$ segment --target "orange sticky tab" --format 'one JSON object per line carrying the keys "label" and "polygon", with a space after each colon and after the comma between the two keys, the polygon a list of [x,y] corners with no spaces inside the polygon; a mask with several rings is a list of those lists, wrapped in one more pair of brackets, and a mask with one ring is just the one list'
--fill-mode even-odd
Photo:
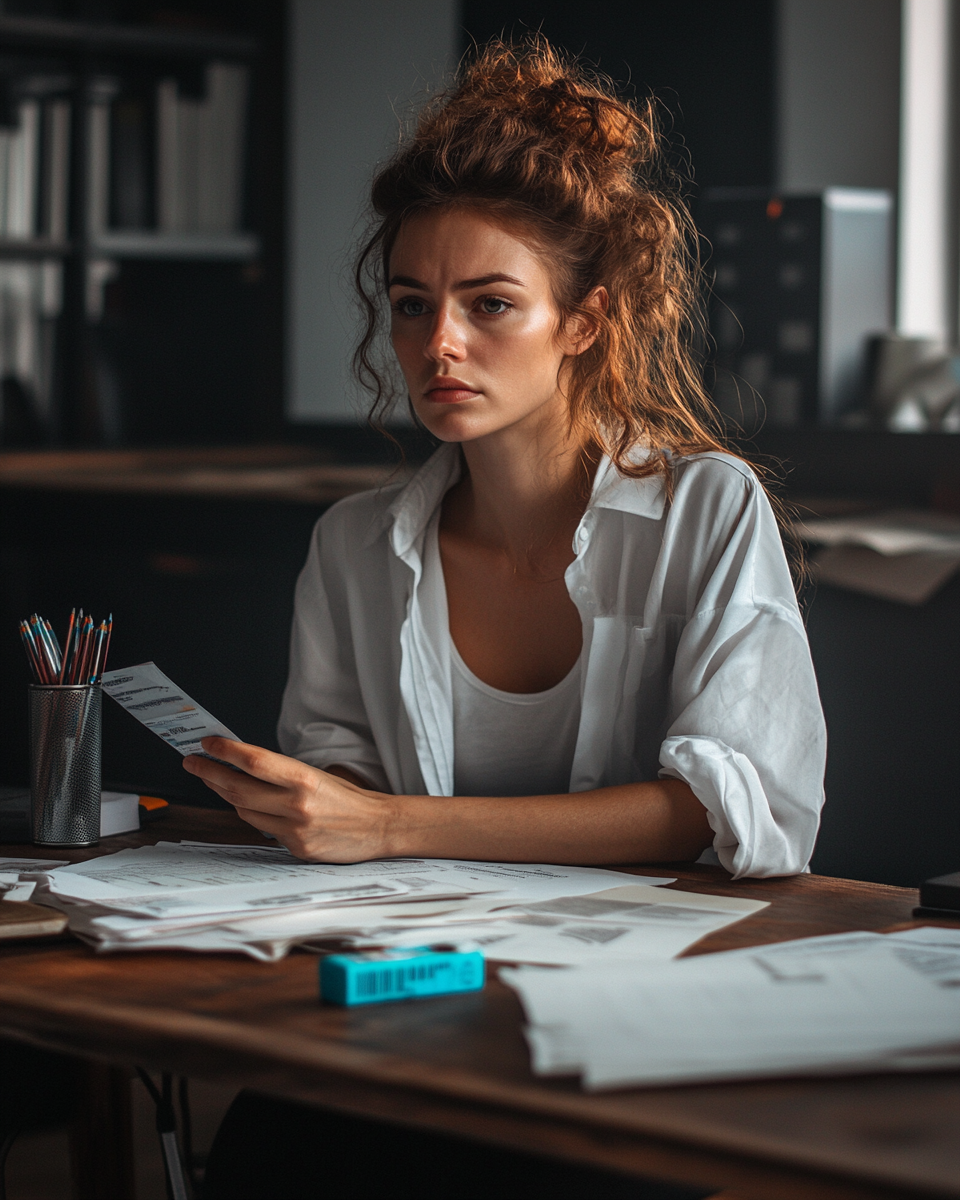
{"label": "orange sticky tab", "polygon": [[157,810],[169,806],[167,801],[158,797],[150,796],[139,796],[139,805],[149,811]]}

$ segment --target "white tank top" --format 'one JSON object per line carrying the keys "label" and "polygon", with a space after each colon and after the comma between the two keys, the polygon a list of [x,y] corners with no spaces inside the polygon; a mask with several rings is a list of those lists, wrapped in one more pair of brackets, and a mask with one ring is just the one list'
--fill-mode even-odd
{"label": "white tank top", "polygon": [[530,694],[505,692],[485,684],[467,667],[450,638],[453,707],[454,745],[454,794],[469,796],[512,796],[568,793],[580,718],[580,659],[564,679],[548,690]]}
{"label": "white tank top", "polygon": [[546,691],[531,694],[505,692],[485,684],[465,665],[449,633],[449,622],[438,535],[439,511],[426,530],[422,587],[425,605],[437,620],[431,635],[444,643],[440,658],[449,660],[452,690],[454,770],[454,796],[511,796],[568,793],[581,712],[581,657],[563,680]]}

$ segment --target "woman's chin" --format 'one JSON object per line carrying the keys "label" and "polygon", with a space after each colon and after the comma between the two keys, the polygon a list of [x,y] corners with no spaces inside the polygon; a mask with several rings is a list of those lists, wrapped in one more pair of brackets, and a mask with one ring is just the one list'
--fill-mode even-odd
{"label": "woman's chin", "polygon": [[441,442],[460,442],[471,441],[495,431],[499,424],[458,405],[433,405],[428,413],[417,407],[417,416],[430,433]]}

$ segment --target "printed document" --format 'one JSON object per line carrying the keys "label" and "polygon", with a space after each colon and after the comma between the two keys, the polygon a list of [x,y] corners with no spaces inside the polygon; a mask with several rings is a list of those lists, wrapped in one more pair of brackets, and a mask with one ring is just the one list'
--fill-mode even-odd
{"label": "printed document", "polygon": [[678,955],[706,935],[734,923],[768,906],[767,902],[655,889],[645,885],[627,885],[587,895],[569,896],[489,911],[484,920],[471,920],[466,913],[435,926],[421,925],[414,929],[401,929],[402,919],[372,930],[356,945],[412,946],[440,942],[472,943],[480,947],[490,959],[546,965],[582,965],[613,962],[666,961]]}
{"label": "printed document", "polygon": [[[155,846],[127,849],[78,864],[31,872],[38,885],[34,899],[68,912],[71,930],[105,950],[152,946],[199,948],[197,937],[202,934],[202,949],[244,950],[259,958],[278,958],[299,941],[323,936],[332,929],[361,935],[394,919],[398,902],[408,903],[410,917],[401,928],[477,917],[492,908],[577,896],[637,880],[635,875],[598,868],[411,858],[398,858],[350,864],[306,863],[279,847],[160,842]],[[253,948],[245,947],[240,917],[254,921]],[[673,881],[667,878],[640,877],[643,883],[660,885]],[[468,912],[463,905],[472,898],[477,903]]]}
{"label": "printed document", "polygon": [[233,741],[241,741],[236,735],[177,687],[154,663],[150,662],[131,667],[104,672],[102,679],[103,690],[140,722],[184,756],[196,754],[207,757],[200,743],[203,737],[220,736]]}

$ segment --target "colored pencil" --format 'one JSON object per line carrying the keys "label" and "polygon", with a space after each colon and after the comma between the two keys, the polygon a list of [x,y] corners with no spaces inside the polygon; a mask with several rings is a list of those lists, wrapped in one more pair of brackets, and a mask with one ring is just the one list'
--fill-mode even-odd
{"label": "colored pencil", "polygon": [[71,612],[62,649],[52,624],[36,613],[19,621],[19,631],[31,672],[36,683],[48,685],[89,685],[99,683],[105,670],[113,628],[113,614],[96,625],[92,617],[75,608]]}
{"label": "colored pencil", "polygon": [[90,684],[96,683],[100,672],[100,662],[107,632],[106,622],[101,622],[97,629],[95,647],[93,654],[92,662],[87,681]]}
{"label": "colored pencil", "polygon": [[32,639],[27,621],[20,621],[20,634],[27,653],[28,660],[37,682],[42,683],[47,682],[46,672]]}
{"label": "colored pencil", "polygon": [[84,620],[84,613],[82,607],[78,613],[78,617],[74,631],[73,644],[71,650],[71,659],[69,672],[65,677],[65,682],[74,683],[74,674],[78,658],[80,645],[80,636]]}
{"label": "colored pencil", "polygon": [[107,635],[100,672],[101,677],[106,668],[113,628],[113,616],[110,612],[107,623]]}
{"label": "colored pencil", "polygon": [[71,612],[68,628],[65,640],[65,644],[67,652],[63,654],[60,671],[57,682],[61,685],[64,683],[64,679],[74,626],[76,621],[76,607]]}
{"label": "colored pencil", "polygon": [[35,613],[31,618],[31,627],[38,645],[48,665],[50,674],[54,677],[58,674],[59,669],[52,643],[39,615]]}

